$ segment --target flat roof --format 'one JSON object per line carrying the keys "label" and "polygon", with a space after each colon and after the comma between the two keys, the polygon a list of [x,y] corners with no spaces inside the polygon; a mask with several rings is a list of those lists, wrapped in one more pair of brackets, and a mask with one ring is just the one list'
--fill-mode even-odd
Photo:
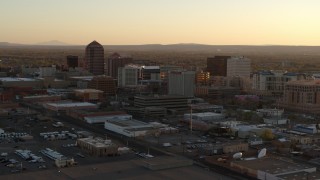
{"label": "flat roof", "polygon": [[87,120],[96,121],[111,120],[123,120],[125,119],[132,118],[132,115],[126,114],[111,114],[109,115],[102,115],[98,116],[100,115],[94,116],[85,116],[84,118]]}
{"label": "flat roof", "polygon": [[94,138],[81,138],[77,140],[85,142],[95,147],[104,148],[111,147],[109,146],[115,145],[110,141],[112,140],[106,140]]}
{"label": "flat roof", "polygon": [[138,98],[149,99],[170,99],[183,98],[187,99],[189,98],[185,96],[175,95],[164,95],[154,96],[140,95],[136,95],[138,96],[134,96],[134,98]]}
{"label": "flat roof", "polygon": [[83,165],[72,167],[58,169],[56,168],[46,170],[36,171],[32,171],[21,173],[17,173],[0,176],[4,179],[18,179],[16,180],[25,179],[41,179],[41,177],[45,177],[49,180],[66,179],[102,179],[106,177],[110,179],[153,179],[157,180],[166,179],[182,179],[186,180],[201,179],[218,179],[229,180],[233,179],[217,173],[210,171],[204,169],[194,165],[185,167],[178,168],[166,169],[158,171],[152,171],[148,169],[143,166],[145,159],[137,159],[133,160],[129,159],[125,161],[108,161],[110,162]]}
{"label": "flat roof", "polygon": [[[209,117],[207,116],[222,116],[224,115],[220,113],[208,112],[203,112],[201,113],[192,113],[192,116]],[[183,114],[186,115],[190,115],[190,113],[185,113],[187,114]]]}
{"label": "flat roof", "polygon": [[30,81],[28,82],[33,81],[31,82],[36,81],[38,80],[31,78],[25,78],[11,77],[2,77],[1,79],[0,77],[0,81],[9,82],[22,82],[27,81],[25,82]]}
{"label": "flat roof", "polygon": [[26,96],[22,97],[25,99],[32,98],[38,98],[51,97],[61,97],[61,95],[35,95],[33,96]]}
{"label": "flat roof", "polygon": [[296,81],[291,81],[287,82],[287,85],[306,85],[313,86],[315,85],[320,86],[320,80],[298,80]]}
{"label": "flat roof", "polygon": [[288,173],[292,171],[292,172],[297,171],[302,171],[306,169],[312,168],[315,166],[311,166],[307,164],[296,163],[276,158],[265,157],[265,158],[256,159],[252,160],[237,161],[231,162],[251,169],[259,170],[272,174]]}
{"label": "flat roof", "polygon": [[82,107],[89,106],[95,106],[97,105],[92,103],[86,102],[58,102],[56,103],[48,103],[46,104],[51,106],[58,107],[79,107],[80,105],[80,107],[84,106]]}
{"label": "flat roof", "polygon": [[103,91],[95,89],[76,89],[73,91],[77,92],[84,93],[103,93]]}
{"label": "flat roof", "polygon": [[82,80],[87,80],[88,81],[92,80],[94,76],[73,76],[69,78],[73,79]]}
{"label": "flat roof", "polygon": [[116,126],[127,127],[131,128],[140,127],[150,127],[148,126],[152,127],[153,126],[144,122],[132,119],[128,120],[109,120],[106,122],[113,124],[118,125]]}

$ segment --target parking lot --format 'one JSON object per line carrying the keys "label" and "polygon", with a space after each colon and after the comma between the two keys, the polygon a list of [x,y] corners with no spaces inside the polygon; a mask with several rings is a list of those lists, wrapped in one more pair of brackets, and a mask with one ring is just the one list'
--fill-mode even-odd
{"label": "parking lot", "polygon": [[[22,117],[12,119],[12,118],[3,119],[1,123],[4,127],[8,127],[5,132],[9,131],[12,133],[27,133],[34,137],[29,140],[21,141],[16,138],[10,136],[2,139],[0,142],[0,154],[7,155],[0,157],[0,175],[5,174],[35,171],[46,169],[57,169],[53,160],[40,153],[40,150],[48,148],[58,152],[68,158],[72,158],[77,162],[77,166],[109,162],[118,161],[123,161],[141,158],[132,152],[118,156],[96,157],[92,156],[75,145],[76,143],[76,139],[69,136],[63,138],[45,139],[40,133],[67,131],[74,134],[79,131],[85,131],[84,129],[65,123],[63,127],[54,127],[52,124],[60,120],[53,119],[46,121],[32,120]],[[34,162],[24,159],[15,153],[16,150],[29,150],[36,156],[42,157],[45,162]],[[126,146],[115,140],[111,140],[120,146]],[[87,132],[94,136],[96,135],[91,132]]]}

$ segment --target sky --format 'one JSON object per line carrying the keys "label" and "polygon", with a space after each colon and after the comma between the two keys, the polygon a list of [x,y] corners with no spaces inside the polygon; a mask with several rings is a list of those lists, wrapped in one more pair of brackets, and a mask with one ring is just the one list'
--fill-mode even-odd
{"label": "sky", "polygon": [[71,44],[79,44],[83,45],[95,40],[105,45],[156,44],[194,43],[218,45],[320,45],[320,0],[315,0],[0,0],[0,42],[6,42],[31,44],[53,40],[57,40]]}

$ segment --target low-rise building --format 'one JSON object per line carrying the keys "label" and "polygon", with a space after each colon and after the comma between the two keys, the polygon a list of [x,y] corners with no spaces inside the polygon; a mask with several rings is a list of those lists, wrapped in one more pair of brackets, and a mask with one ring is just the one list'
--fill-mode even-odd
{"label": "low-rise building", "polygon": [[223,153],[228,154],[226,153],[230,153],[243,152],[248,151],[248,143],[242,142],[230,142],[228,143],[224,143],[223,146]]}
{"label": "low-rise building", "polygon": [[105,129],[121,134],[128,137],[134,137],[145,136],[149,134],[150,133],[155,133],[155,128],[150,124],[132,119],[128,120],[116,120],[110,119],[112,120],[107,120],[105,123]]}
{"label": "low-rise building", "polygon": [[251,160],[235,161],[231,162],[230,165],[233,170],[243,174],[245,174],[254,178],[261,179],[301,179],[306,176],[294,176],[294,178],[285,178],[288,177],[292,177],[289,175],[303,172],[314,173],[316,172],[316,167],[311,166],[308,164],[295,163],[291,161],[281,160],[283,159],[277,158],[270,158],[266,157],[264,158],[260,158]]}
{"label": "low-rise building", "polygon": [[74,90],[76,98],[81,101],[88,102],[101,102],[103,99],[103,91],[95,89],[76,89]]}
{"label": "low-rise building", "polygon": [[111,113],[108,115],[94,116],[90,116],[84,117],[84,121],[85,121],[90,124],[103,123],[107,122],[105,121],[114,120],[131,120],[132,118],[132,116],[127,114],[119,114]]}
{"label": "low-rise building", "polygon": [[192,120],[199,121],[211,122],[220,121],[226,118],[225,117],[224,115],[220,113],[208,112],[204,112],[202,113],[195,113],[189,114],[191,113],[184,114],[184,118],[185,120],[189,120],[191,119],[190,116],[192,116]]}
{"label": "low-rise building", "polygon": [[44,107],[50,110],[55,111],[66,111],[72,109],[96,109],[98,108],[96,104],[91,103],[87,102],[66,102],[62,101],[64,102],[60,102],[48,103],[44,104]]}
{"label": "low-rise building", "polygon": [[80,148],[84,150],[88,153],[95,156],[100,156],[117,155],[118,153],[118,145],[117,145],[111,142],[113,141],[107,139],[105,140],[101,138],[94,138],[91,137],[87,138],[83,138],[77,139],[77,144]]}

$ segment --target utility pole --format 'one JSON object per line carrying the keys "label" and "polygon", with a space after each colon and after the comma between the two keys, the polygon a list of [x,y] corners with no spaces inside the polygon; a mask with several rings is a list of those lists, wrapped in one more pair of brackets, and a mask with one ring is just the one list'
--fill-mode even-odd
{"label": "utility pole", "polygon": [[193,123],[192,125],[192,106],[190,106],[190,130],[192,134]]}

